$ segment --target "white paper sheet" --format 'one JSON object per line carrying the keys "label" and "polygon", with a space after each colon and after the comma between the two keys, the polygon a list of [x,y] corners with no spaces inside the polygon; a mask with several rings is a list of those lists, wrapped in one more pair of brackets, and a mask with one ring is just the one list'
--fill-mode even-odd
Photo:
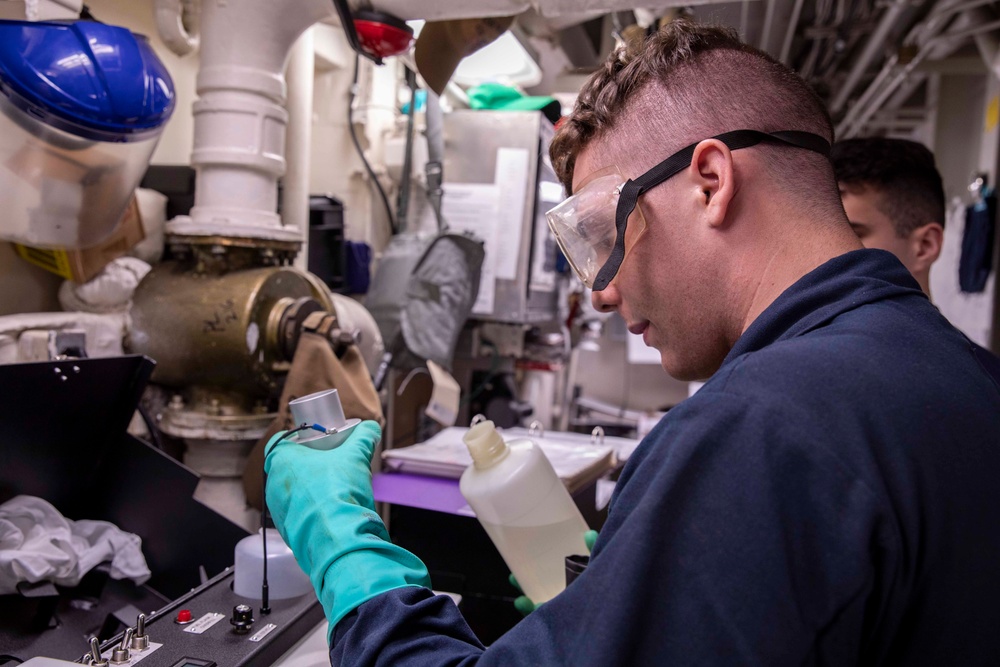
{"label": "white paper sheet", "polygon": [[432,360],[427,360],[428,369],[432,378],[433,386],[431,398],[424,413],[444,426],[454,426],[460,405],[460,397],[461,391],[458,383],[451,374]]}
{"label": "white paper sheet", "polygon": [[486,315],[491,314],[494,309],[495,287],[498,256],[498,228],[499,188],[493,184],[444,183],[443,187],[442,214],[451,230],[471,232],[484,241],[485,253],[478,296],[472,310],[473,314]]}
{"label": "white paper sheet", "polygon": [[517,275],[517,267],[520,250],[523,218],[525,209],[525,200],[528,194],[529,153],[527,149],[502,147],[497,152],[495,175],[495,183],[499,190],[499,229],[502,230],[498,237],[496,275],[497,279],[514,280]]}

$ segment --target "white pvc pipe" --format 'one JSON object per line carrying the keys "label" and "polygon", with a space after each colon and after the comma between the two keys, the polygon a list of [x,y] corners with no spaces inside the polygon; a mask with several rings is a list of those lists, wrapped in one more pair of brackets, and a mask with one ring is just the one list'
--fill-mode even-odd
{"label": "white pvc pipe", "polygon": [[[166,46],[174,53],[179,56],[184,56],[196,50],[199,44],[198,26],[199,12],[196,0],[155,0],[154,9],[154,17],[158,34]],[[188,18],[188,24],[193,27],[190,31],[185,25],[185,14]]]}
{"label": "white pvc pipe", "polygon": [[302,237],[302,244],[294,262],[296,267],[306,271],[308,267],[308,229],[309,225],[310,157],[315,61],[314,32],[311,27],[299,37],[292,49],[286,72],[288,91],[287,109],[289,116],[287,131],[287,170],[283,181],[282,220],[284,227],[298,230]]}
{"label": "white pvc pipe", "polygon": [[190,218],[177,218],[169,223],[167,232],[178,235],[223,236],[298,242],[303,238],[299,229],[283,226],[277,214],[277,181],[286,171],[285,148],[288,114],[284,107],[286,99],[285,66],[292,45],[310,25],[335,13],[330,0],[242,0],[238,2],[205,2],[202,8],[200,69],[197,79],[198,100],[194,103],[194,147],[191,161],[196,171],[196,199]]}

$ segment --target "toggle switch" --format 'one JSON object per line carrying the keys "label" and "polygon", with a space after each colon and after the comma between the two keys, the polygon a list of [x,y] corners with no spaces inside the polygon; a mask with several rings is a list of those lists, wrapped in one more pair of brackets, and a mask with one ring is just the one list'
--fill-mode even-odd
{"label": "toggle switch", "polygon": [[90,646],[89,663],[92,667],[108,667],[108,662],[104,660],[101,654],[98,640],[96,637],[92,637],[89,641]]}
{"label": "toggle switch", "polygon": [[149,638],[145,630],[145,625],[146,617],[144,613],[139,613],[137,619],[135,634],[132,638],[130,645],[130,648],[136,651],[145,651],[149,646]]}
{"label": "toggle switch", "polygon": [[110,664],[117,665],[127,664],[131,659],[129,647],[133,636],[133,632],[132,628],[126,628],[121,644],[113,649],[110,660]]}

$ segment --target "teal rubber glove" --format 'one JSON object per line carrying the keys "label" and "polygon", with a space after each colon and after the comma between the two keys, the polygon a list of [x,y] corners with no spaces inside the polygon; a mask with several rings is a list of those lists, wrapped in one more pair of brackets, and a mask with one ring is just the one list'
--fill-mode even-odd
{"label": "teal rubber glove", "polygon": [[[514,607],[522,616],[526,616],[544,603],[535,604],[528,596],[522,594],[516,598],[513,603]],[[588,554],[592,552],[593,548],[598,536],[598,531],[594,530],[589,530],[584,533],[584,539]],[[511,573],[508,578],[510,584],[520,592],[523,592],[515,576]]]}
{"label": "teal rubber glove", "polygon": [[426,567],[416,556],[391,542],[385,526],[375,510],[371,479],[371,459],[382,432],[376,421],[365,421],[358,425],[344,443],[332,450],[316,450],[283,438],[286,432],[279,432],[269,442],[265,451],[266,501],[277,529],[294,554],[299,565],[309,576],[329,622],[331,632],[341,619],[361,604],[381,594],[400,587],[415,586],[430,587],[430,580]]}

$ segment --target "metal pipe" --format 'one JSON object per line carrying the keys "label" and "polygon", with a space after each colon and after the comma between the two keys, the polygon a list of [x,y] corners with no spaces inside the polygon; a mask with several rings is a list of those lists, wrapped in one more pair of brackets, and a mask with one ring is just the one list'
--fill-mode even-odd
{"label": "metal pipe", "polygon": [[426,135],[428,147],[428,161],[425,167],[425,171],[427,182],[427,195],[435,215],[439,232],[444,229],[445,224],[441,210],[443,192],[442,188],[443,174],[444,141],[443,134],[443,114],[440,106],[439,97],[432,91],[428,90],[426,100]]}
{"label": "metal pipe", "polygon": [[1000,29],[1000,20],[996,20],[985,24],[972,27],[954,33],[950,33],[939,38],[958,41],[967,37]]}
{"label": "metal pipe", "polygon": [[747,40],[747,34],[749,23],[749,16],[750,0],[743,0],[741,7],[740,18],[740,37],[745,43]]}
{"label": "metal pipe", "polygon": [[880,21],[869,38],[861,54],[854,63],[844,83],[830,105],[830,114],[835,114],[841,111],[855,88],[863,76],[867,68],[878,54],[885,48],[885,41],[909,5],[905,1],[898,0],[887,7]]}
{"label": "metal pipe", "polygon": [[766,0],[766,5],[764,23],[762,29],[761,38],[759,44],[759,48],[764,51],[768,51],[772,27],[774,21],[774,17],[778,0]]}
{"label": "metal pipe", "polygon": [[988,70],[995,76],[1000,77],[1000,42],[995,35],[982,33],[974,36],[977,48]]}
{"label": "metal pipe", "polygon": [[995,4],[995,0],[968,0],[956,5],[941,5],[929,14],[928,18],[939,18],[937,17],[961,12],[987,5]]}
{"label": "metal pipe", "polygon": [[804,2],[804,0],[795,0],[795,2],[783,43],[779,60],[787,66],[789,64],[789,56],[792,43],[800,17]]}
{"label": "metal pipe", "polygon": [[813,40],[813,41],[805,62],[799,72],[800,76],[807,81],[812,75],[818,60],[821,40],[824,38],[818,37]]}
{"label": "metal pipe", "polygon": [[[883,66],[879,73],[862,95],[851,107],[837,126],[836,131],[836,136],[846,138],[853,135],[859,128],[853,126],[857,118],[868,109],[870,101],[883,90],[883,85],[886,80],[893,72],[898,63],[898,54],[893,54]],[[961,4],[955,0],[949,0],[938,5],[929,17],[911,29],[904,40],[918,45],[923,49],[935,35],[930,31],[940,28],[942,20],[952,17],[953,9]]]}
{"label": "metal pipe", "polygon": [[844,135],[859,114],[864,110],[871,99],[881,88],[884,83],[891,74],[898,63],[898,56],[894,54],[885,64],[871,84],[865,90],[862,95],[848,111],[846,115],[836,127],[835,133],[838,138],[849,138]]}
{"label": "metal pipe", "polygon": [[[1000,19],[982,25],[978,25],[935,37],[928,41],[920,50],[916,56],[873,100],[865,111],[861,113],[848,130],[847,136],[854,136],[861,128],[907,78],[917,66],[931,55],[932,51],[939,56],[943,55],[942,50],[953,51],[964,38],[978,34],[1000,29]],[[976,20],[969,14],[963,14],[970,21]]]}

